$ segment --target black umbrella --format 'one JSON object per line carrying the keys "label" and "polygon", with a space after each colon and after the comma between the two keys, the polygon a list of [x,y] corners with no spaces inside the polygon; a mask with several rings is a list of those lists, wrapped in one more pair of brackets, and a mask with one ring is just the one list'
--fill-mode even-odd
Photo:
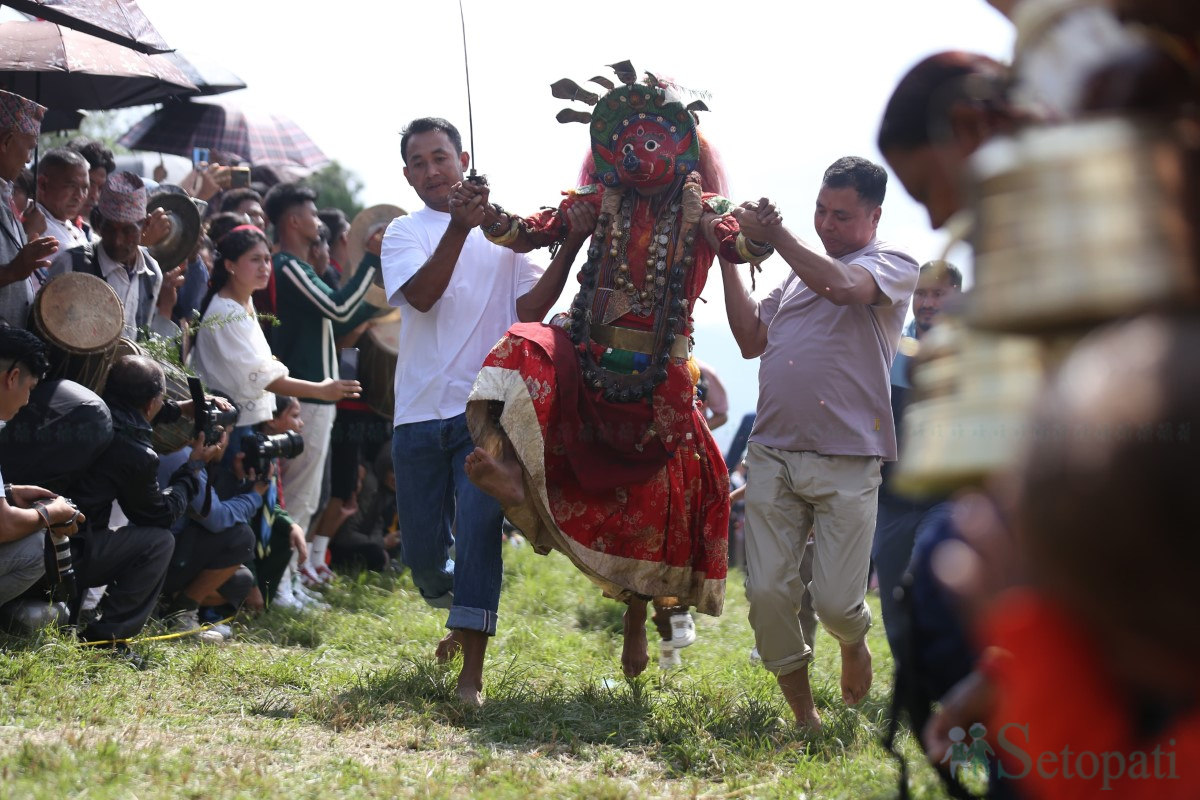
{"label": "black umbrella", "polygon": [[1,0],[0,5],[6,5],[20,12],[54,23],[148,54],[170,52],[170,48],[137,5],[136,0],[90,0],[86,3],[79,0]]}
{"label": "black umbrella", "polygon": [[153,56],[153,60],[169,60],[197,87],[199,96],[210,96],[247,88],[247,84],[239,77],[219,62],[207,56],[190,52],[185,55],[178,51],[163,55]]}
{"label": "black umbrella", "polygon": [[52,109],[67,110],[91,110],[119,108],[154,103],[175,96],[195,94],[197,88],[175,65],[158,57],[144,55],[122,46],[45,21],[13,21],[0,24],[0,88],[34,100]]}

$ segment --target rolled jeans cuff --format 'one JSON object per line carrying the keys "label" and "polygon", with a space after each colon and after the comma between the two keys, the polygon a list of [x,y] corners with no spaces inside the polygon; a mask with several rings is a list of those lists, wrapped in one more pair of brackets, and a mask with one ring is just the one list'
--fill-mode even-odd
{"label": "rolled jeans cuff", "polygon": [[496,632],[497,613],[486,609],[472,608],[452,605],[446,626],[449,629],[462,629],[483,632],[490,636],[494,636]]}

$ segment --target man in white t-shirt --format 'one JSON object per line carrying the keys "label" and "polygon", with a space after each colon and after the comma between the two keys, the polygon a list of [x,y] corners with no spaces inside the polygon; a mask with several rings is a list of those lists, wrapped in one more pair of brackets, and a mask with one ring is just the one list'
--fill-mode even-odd
{"label": "man in white t-shirt", "polygon": [[[865,698],[872,681],[871,655],[864,639],[872,621],[865,598],[882,460],[896,459],[896,438],[890,403],[889,371],[919,271],[914,258],[876,238],[888,176],[883,168],[859,157],[841,158],[826,171],[816,202],[814,225],[822,247],[810,246],[782,225],[782,219],[769,200],[745,204],[734,212],[746,237],[773,245],[792,270],[761,303],[749,296],[731,264],[722,263],[727,311],[734,335],[745,358],[761,357],[758,409],[747,449],[745,512],[746,578],[750,620],[764,667],[774,673],[801,727],[821,727],[807,674],[813,651],[803,629],[816,629],[812,611],[841,647],[843,700],[852,705]],[[800,575],[810,530],[815,538],[811,583]]]}
{"label": "man in white t-shirt", "polygon": [[[482,662],[488,636],[494,635],[502,572],[500,504],[468,480],[463,463],[474,447],[465,418],[466,401],[485,357],[512,324],[518,321],[517,301],[534,287],[543,271],[525,256],[490,243],[480,229],[487,195],[484,191],[465,204],[451,198],[470,160],[455,126],[440,118],[421,118],[407,125],[401,141],[405,177],[426,206],[412,214],[395,219],[387,229],[382,246],[382,270],[390,304],[405,309],[396,366],[393,456],[404,559],[422,596],[433,607],[450,609],[447,627],[454,631],[439,644],[438,658],[448,658],[456,647],[463,647],[464,665]],[[464,699],[478,703],[480,686],[463,693]],[[448,558],[451,545],[455,547],[456,560]]]}

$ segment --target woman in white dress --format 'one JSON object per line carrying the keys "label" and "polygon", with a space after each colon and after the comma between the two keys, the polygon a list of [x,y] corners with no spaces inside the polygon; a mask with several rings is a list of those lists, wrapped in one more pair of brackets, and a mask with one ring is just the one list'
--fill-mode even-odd
{"label": "woman in white dress", "polygon": [[[267,238],[261,230],[251,225],[239,225],[227,233],[215,243],[214,264],[209,290],[200,307],[201,321],[212,324],[197,332],[191,351],[190,365],[212,390],[218,390],[229,396],[239,407],[237,426],[230,440],[236,444],[258,424],[272,419],[276,403],[275,394],[333,402],[359,396],[361,387],[358,381],[329,379],[315,382],[290,378],[287,366],[275,359],[257,318],[252,296],[255,291],[266,287],[272,271],[272,260]],[[276,601],[295,607],[297,603],[314,602],[294,581],[296,556],[294,552],[292,562],[277,586]],[[240,449],[236,445],[229,450],[229,458]]]}
{"label": "woman in white dress", "polygon": [[197,333],[191,351],[191,366],[209,387],[228,394],[240,409],[238,427],[247,427],[271,419],[275,404],[274,393],[333,402],[358,396],[362,388],[357,381],[328,379],[319,383],[289,378],[288,367],[274,358],[257,319],[252,297],[254,292],[267,286],[272,270],[271,254],[265,233],[251,225],[242,225],[232,229],[215,244],[214,265],[209,290],[200,307],[201,321],[216,324]]}

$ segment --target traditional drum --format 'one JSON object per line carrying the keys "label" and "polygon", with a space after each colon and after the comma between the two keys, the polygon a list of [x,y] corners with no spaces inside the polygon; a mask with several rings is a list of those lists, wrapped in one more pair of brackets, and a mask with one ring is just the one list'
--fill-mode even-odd
{"label": "traditional drum", "polygon": [[[400,207],[388,204],[380,204],[366,209],[355,216],[348,233],[347,265],[349,269],[357,269],[366,251],[365,245],[368,240],[379,228],[387,225],[394,219],[407,213]],[[388,302],[382,279],[382,271],[378,271],[373,284],[365,297],[365,301],[379,310],[380,315],[386,315],[392,310]],[[392,411],[388,410],[387,416],[391,417]]]}
{"label": "traditional drum", "polygon": [[47,343],[51,365],[47,379],[68,379],[85,386],[98,394],[103,391],[103,384],[114,357],[115,348],[124,326],[124,315],[121,302],[116,293],[103,279],[84,273],[70,272],[51,279],[39,292],[34,301],[31,319],[33,330]]}
{"label": "traditional drum", "polygon": [[394,412],[394,384],[401,323],[397,310],[394,319],[373,323],[360,340],[359,378],[363,386],[363,399],[374,412],[388,419],[392,419]]}

